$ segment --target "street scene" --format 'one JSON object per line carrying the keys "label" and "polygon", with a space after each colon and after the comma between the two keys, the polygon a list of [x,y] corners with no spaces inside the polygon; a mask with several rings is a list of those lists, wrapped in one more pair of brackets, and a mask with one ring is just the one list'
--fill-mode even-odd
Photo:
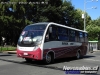
{"label": "street scene", "polygon": [[78,74],[85,75],[100,75],[100,14],[100,10],[99,5],[100,7],[100,1],[98,0],[77,0],[79,1],[73,0],[0,0],[0,75],[74,75],[80,75]]}
{"label": "street scene", "polygon": [[[63,71],[63,66],[73,67],[77,66],[76,67],[84,66],[88,66],[92,67],[96,66],[100,66],[100,51],[95,51],[97,52],[89,53],[81,59],[77,60],[76,60],[73,58],[67,58],[63,59],[55,60],[55,63],[53,64],[46,65],[44,64],[40,61],[33,61],[29,63],[27,63],[24,59],[20,58],[17,58],[16,54],[10,54],[6,52],[2,53],[0,53],[0,75],[66,75],[65,71]],[[100,74],[100,70],[99,69],[97,73],[98,75]],[[87,74],[81,74],[84,75],[89,75]],[[95,75],[94,73],[93,75]]]}

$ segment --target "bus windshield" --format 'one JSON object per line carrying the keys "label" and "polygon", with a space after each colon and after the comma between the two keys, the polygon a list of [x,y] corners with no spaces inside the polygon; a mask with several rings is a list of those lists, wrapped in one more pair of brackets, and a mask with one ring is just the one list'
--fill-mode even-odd
{"label": "bus windshield", "polygon": [[18,45],[21,46],[31,46],[29,47],[34,46],[38,44],[41,43],[43,34],[44,34],[44,31],[46,27],[47,26],[42,24],[40,25],[34,25],[26,26],[22,32],[18,41]]}

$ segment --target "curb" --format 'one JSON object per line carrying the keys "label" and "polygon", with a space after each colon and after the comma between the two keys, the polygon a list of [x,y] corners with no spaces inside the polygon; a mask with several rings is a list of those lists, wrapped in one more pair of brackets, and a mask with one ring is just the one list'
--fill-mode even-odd
{"label": "curb", "polygon": [[16,54],[16,52],[8,52],[8,54]]}
{"label": "curb", "polygon": [[96,52],[100,51],[100,50],[95,50],[92,52]]}
{"label": "curb", "polygon": [[100,52],[100,50],[95,50],[93,51],[89,51],[89,53]]}
{"label": "curb", "polygon": [[16,51],[4,51],[4,53],[12,54],[16,54]]}

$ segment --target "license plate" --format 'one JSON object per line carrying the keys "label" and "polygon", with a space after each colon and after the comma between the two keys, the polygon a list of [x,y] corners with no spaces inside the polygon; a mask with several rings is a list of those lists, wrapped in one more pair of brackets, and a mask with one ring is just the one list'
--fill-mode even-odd
{"label": "license plate", "polygon": [[24,53],[24,55],[28,55],[28,53]]}

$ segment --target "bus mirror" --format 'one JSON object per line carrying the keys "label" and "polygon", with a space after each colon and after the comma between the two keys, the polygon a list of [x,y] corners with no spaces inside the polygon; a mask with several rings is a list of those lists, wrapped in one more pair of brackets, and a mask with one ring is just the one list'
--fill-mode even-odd
{"label": "bus mirror", "polygon": [[49,27],[49,32],[52,33],[52,27]]}

